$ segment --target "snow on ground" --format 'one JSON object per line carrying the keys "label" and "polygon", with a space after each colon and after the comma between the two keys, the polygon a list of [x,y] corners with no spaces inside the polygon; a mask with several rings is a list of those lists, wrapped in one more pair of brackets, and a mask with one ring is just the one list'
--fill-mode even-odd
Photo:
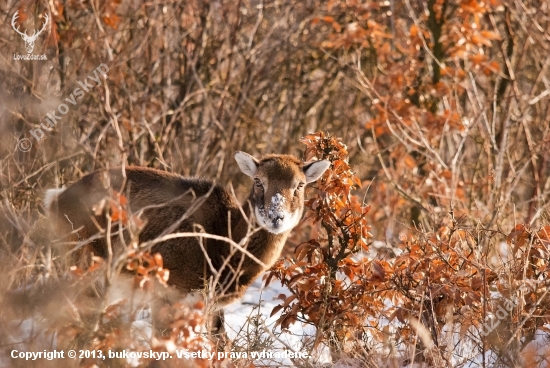
{"label": "snow on ground", "polygon": [[[246,329],[247,321],[250,316],[260,315],[269,331],[271,331],[279,315],[279,313],[270,318],[270,315],[274,307],[280,304],[281,300],[276,299],[278,295],[283,294],[289,296],[290,292],[277,281],[272,281],[269,286],[265,287],[261,275],[249,288],[241,301],[235,303],[225,307],[225,318],[226,330],[230,339],[234,339],[239,336],[239,332],[243,327]],[[273,352],[280,351],[284,349],[298,352],[302,351],[302,343],[305,337],[315,335],[315,329],[311,326],[297,322],[289,327],[290,333],[277,334],[280,340],[274,342],[272,346]],[[274,365],[289,367],[293,366],[292,362],[288,359],[269,359],[265,360],[257,360],[258,364]],[[328,351],[321,351],[320,355],[313,358],[317,367],[323,364],[330,363],[331,359]],[[280,332],[280,328],[276,328],[275,333]]]}
{"label": "snow on ground", "polygon": [[528,366],[535,366],[539,368],[546,368],[550,367],[550,343],[548,339],[548,332],[550,329],[550,324],[546,324],[540,329],[535,332],[535,336],[534,340],[527,345],[524,350],[526,359],[533,359],[533,363],[537,365],[533,365],[525,364]]}
{"label": "snow on ground", "polygon": [[[315,335],[315,328],[297,322],[289,327],[289,332],[281,333],[280,328],[272,329],[279,315],[269,316],[274,307],[282,302],[276,297],[281,294],[289,295],[289,291],[276,281],[265,287],[261,277],[250,286],[242,300],[226,307],[225,314],[226,330],[231,340],[235,342],[238,351],[260,351],[265,348],[273,353],[285,350],[301,351],[304,340]],[[11,347],[7,350],[31,351],[54,350],[57,344],[55,333],[47,330],[47,324],[43,317],[37,315],[32,318],[11,322],[7,330],[10,336],[5,336],[3,341]],[[523,356],[529,366],[544,368],[550,368],[550,345],[548,341],[548,331],[550,331],[550,323],[537,331],[534,339],[523,350]],[[465,368],[477,368],[483,365],[483,355],[475,353],[475,346],[464,341],[460,345],[458,331],[446,331],[451,334],[451,342],[456,348],[459,344],[464,351],[455,351],[456,355],[453,359],[453,364]],[[141,310],[136,321],[132,322],[132,328],[137,339],[135,349],[139,346],[148,346],[152,335],[150,311],[146,308]],[[248,322],[250,317],[259,317],[263,320],[268,331],[275,331],[272,335],[264,331],[262,338],[272,337],[275,341],[264,346],[246,346],[248,336],[253,343],[254,325]],[[254,362],[258,365],[284,367],[293,367],[292,360],[283,358],[259,359]],[[331,363],[331,356],[326,348],[320,351],[316,356],[310,359],[310,363],[318,367]],[[485,364],[489,367],[497,363],[497,355],[488,350],[485,354]],[[12,358],[4,352],[0,357],[0,366],[11,366]],[[122,288],[113,292],[118,297],[113,297],[113,302],[125,295],[126,291]],[[137,366],[136,362],[129,361],[129,366]],[[141,304],[142,300],[138,299],[133,302],[139,301],[134,306]]]}
{"label": "snow on ground", "polygon": [[56,346],[56,334],[48,331],[45,327],[42,318],[30,318],[20,321],[18,320],[10,322],[9,327],[3,330],[6,335],[2,337],[5,350],[0,352],[0,367],[9,367],[13,365],[12,350],[18,350],[14,353],[16,357],[20,352],[33,351],[38,352],[46,350],[49,351],[55,350]]}
{"label": "snow on ground", "polygon": [[[272,331],[279,314],[269,317],[273,308],[282,301],[275,298],[281,294],[290,294],[277,280],[273,282],[268,287],[264,287],[261,276],[248,289],[243,299],[225,308],[226,329],[230,339],[246,343],[248,331],[252,332],[253,326],[246,321],[252,316],[259,317],[259,321],[264,321],[268,331]],[[150,296],[133,292],[129,281],[122,278],[111,287],[107,296],[110,305],[114,305],[123,300],[127,301],[122,309],[123,314],[136,315],[136,320],[132,322],[132,335],[136,337],[134,349],[139,350],[139,346],[149,348],[152,335],[152,330],[150,309],[144,306],[150,301]],[[10,324],[10,337],[5,336],[4,341],[12,344],[10,348],[25,351],[54,350],[57,345],[55,333],[47,333],[47,324],[43,317],[39,315],[19,321],[15,321]],[[259,347],[239,346],[239,351],[256,351],[260,352],[264,349],[273,353],[288,350],[301,353],[303,337],[316,335],[313,327],[297,322],[289,327],[290,333],[280,333],[280,328],[276,328],[274,336],[260,329],[263,333],[262,339],[274,338],[276,334],[279,340]],[[258,359],[255,363],[269,366],[292,367],[292,361],[287,358]],[[322,352],[319,356],[314,358],[316,367],[329,362],[331,356],[326,352]],[[11,366],[12,360],[8,354],[0,354],[0,366]],[[136,366],[138,363],[129,359],[129,366]]]}

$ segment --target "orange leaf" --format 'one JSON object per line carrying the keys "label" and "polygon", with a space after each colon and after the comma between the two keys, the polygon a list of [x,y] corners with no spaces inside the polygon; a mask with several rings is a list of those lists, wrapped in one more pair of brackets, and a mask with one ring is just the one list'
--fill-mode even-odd
{"label": "orange leaf", "polygon": [[492,40],[502,40],[502,38],[497,33],[490,31],[481,31],[480,33],[485,39]]}
{"label": "orange leaf", "polygon": [[154,256],[154,260],[156,265],[161,268],[163,267],[163,261],[162,257],[160,253],[155,253]]}
{"label": "orange leaf", "polygon": [[524,225],[520,224],[517,224],[514,229],[507,237],[507,243],[510,244],[511,244],[513,240],[514,240],[521,234],[525,231],[525,229]]}
{"label": "orange leaf", "polygon": [[103,22],[108,26],[114,29],[117,29],[118,24],[120,21],[120,17],[114,14],[108,14],[103,17]]}
{"label": "orange leaf", "polygon": [[491,46],[492,44],[490,40],[485,38],[480,35],[475,35],[471,37],[472,42],[479,46],[480,45]]}
{"label": "orange leaf", "polygon": [[412,156],[408,155],[406,155],[404,161],[406,167],[410,169],[412,169],[416,167],[417,166],[416,162]]}
{"label": "orange leaf", "polygon": [[371,265],[371,269],[374,276],[380,278],[380,279],[384,279],[386,274],[384,269],[381,263],[377,261],[373,261]]}
{"label": "orange leaf", "polygon": [[418,29],[416,25],[414,23],[412,26],[411,24],[410,31],[409,30],[411,37],[416,37],[418,33]]}
{"label": "orange leaf", "polygon": [[296,299],[296,295],[292,295],[287,298],[286,298],[284,302],[283,307],[288,307],[291,302]]}

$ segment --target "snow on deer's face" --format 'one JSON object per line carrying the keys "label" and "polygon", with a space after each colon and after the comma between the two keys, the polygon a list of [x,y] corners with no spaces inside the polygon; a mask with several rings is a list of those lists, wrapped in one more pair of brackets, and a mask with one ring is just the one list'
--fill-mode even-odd
{"label": "snow on deer's face", "polygon": [[279,234],[289,231],[297,225],[301,218],[304,204],[304,185],[314,181],[320,177],[331,163],[327,161],[318,161],[303,165],[301,161],[290,155],[267,155],[260,161],[245,153],[240,151],[235,154],[235,158],[241,170],[247,175],[254,179],[254,185],[251,196],[251,201],[254,207],[254,213],[259,224],[268,231],[274,234]]}

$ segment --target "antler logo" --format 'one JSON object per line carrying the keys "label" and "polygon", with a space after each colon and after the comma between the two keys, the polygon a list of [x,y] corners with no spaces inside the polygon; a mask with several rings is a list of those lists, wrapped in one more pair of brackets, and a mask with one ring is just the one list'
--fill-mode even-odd
{"label": "antler logo", "polygon": [[23,32],[19,31],[19,25],[16,29],[16,21],[18,17],[18,10],[13,16],[11,24],[13,28],[17,33],[21,35],[25,43],[25,47],[29,55],[33,51],[35,42],[40,34],[44,31],[49,19],[47,14],[45,14],[45,18],[44,23],[42,27],[38,33],[35,29],[34,32],[31,36],[27,35],[27,31]]}

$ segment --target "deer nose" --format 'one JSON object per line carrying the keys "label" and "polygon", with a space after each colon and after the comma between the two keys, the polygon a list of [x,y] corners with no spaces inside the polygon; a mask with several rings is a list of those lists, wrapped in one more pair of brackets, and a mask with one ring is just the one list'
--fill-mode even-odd
{"label": "deer nose", "polygon": [[282,223],[284,219],[284,214],[275,214],[272,218],[273,225],[276,227],[279,227]]}

